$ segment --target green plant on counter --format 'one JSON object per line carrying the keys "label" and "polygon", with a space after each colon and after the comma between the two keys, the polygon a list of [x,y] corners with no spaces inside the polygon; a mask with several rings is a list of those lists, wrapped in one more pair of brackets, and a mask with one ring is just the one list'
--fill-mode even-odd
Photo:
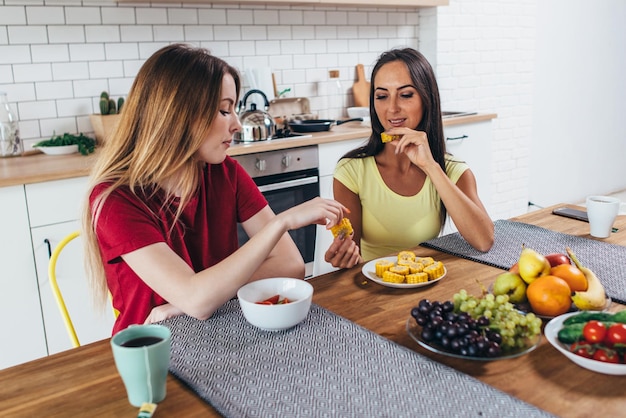
{"label": "green plant on counter", "polygon": [[117,102],[109,96],[108,92],[103,91],[100,96],[100,100],[99,105],[101,114],[104,115],[118,114],[120,113],[124,103],[124,97],[117,98]]}
{"label": "green plant on counter", "polygon": [[40,141],[32,147],[50,147],[59,146],[78,145],[79,152],[83,155],[87,155],[94,152],[96,143],[94,139],[83,134],[76,135],[65,133],[61,136],[53,136],[52,139]]}

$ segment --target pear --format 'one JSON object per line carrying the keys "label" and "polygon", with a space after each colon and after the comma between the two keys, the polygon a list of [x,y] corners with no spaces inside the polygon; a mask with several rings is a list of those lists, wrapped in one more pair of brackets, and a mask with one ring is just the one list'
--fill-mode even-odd
{"label": "pear", "polygon": [[551,267],[550,263],[545,256],[530,248],[524,247],[520,255],[518,262],[519,274],[528,285],[541,276],[548,275]]}
{"label": "pear", "polygon": [[526,293],[527,286],[523,279],[517,274],[513,272],[505,272],[497,276],[493,286],[493,295],[509,295],[509,301],[516,304],[525,302],[527,300]]}

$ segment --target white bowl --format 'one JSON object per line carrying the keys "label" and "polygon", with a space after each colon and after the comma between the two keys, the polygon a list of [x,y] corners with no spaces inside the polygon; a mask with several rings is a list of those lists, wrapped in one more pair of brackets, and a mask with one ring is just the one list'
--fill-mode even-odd
{"label": "white bowl", "polygon": [[618,364],[608,363],[586,358],[575,354],[569,351],[567,345],[562,343],[558,339],[558,332],[563,326],[563,322],[569,317],[577,314],[580,312],[574,312],[561,315],[554,318],[547,323],[544,329],[544,334],[549,343],[554,347],[572,361],[579,366],[595,372],[612,375],[626,375],[626,364]]}
{"label": "white bowl", "polygon": [[364,117],[370,118],[369,107],[348,107],[347,109],[347,113],[349,118],[357,118],[361,117],[366,118]]}
{"label": "white bowl", "polygon": [[74,144],[75,145],[55,146],[46,146],[32,147],[39,150],[48,155],[63,155],[77,153],[78,151],[78,145]]}
{"label": "white bowl", "polygon": [[[253,325],[261,329],[269,331],[277,331],[290,328],[302,322],[308,314],[310,308],[313,292],[313,286],[302,279],[288,278],[269,278],[252,282],[243,286],[238,290],[237,295],[244,317]],[[290,302],[285,304],[271,305],[257,304],[275,295],[279,295],[281,300],[287,297]]]}

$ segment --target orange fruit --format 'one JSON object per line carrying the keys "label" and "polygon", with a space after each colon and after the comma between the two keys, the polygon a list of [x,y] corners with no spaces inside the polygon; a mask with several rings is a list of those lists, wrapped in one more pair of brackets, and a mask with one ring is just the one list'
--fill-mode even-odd
{"label": "orange fruit", "polygon": [[550,275],[556,276],[561,278],[566,281],[570,288],[571,292],[578,291],[586,291],[588,287],[588,283],[586,278],[583,272],[574,265],[566,264],[561,264],[551,268]]}
{"label": "orange fruit", "polygon": [[570,308],[572,303],[571,296],[571,290],[567,282],[559,277],[551,275],[546,275],[538,278],[529,284],[527,288],[527,297],[532,309],[535,314],[546,316],[557,316],[567,312]]}

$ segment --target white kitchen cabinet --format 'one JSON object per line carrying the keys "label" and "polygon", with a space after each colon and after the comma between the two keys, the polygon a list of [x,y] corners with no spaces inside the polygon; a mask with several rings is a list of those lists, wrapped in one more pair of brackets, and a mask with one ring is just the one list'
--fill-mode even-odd
{"label": "white kitchen cabinet", "polygon": [[[32,239],[32,251],[34,255],[41,298],[41,307],[47,340],[48,354],[52,354],[72,348],[71,343],[52,292],[48,278],[48,264],[50,253],[63,238],[80,227],[78,219],[87,188],[87,177],[69,179],[26,185],[26,192]],[[57,280],[81,345],[109,337],[113,326],[114,316],[109,305],[105,312],[97,312],[92,303],[92,299],[86,278],[83,261],[83,244],[80,236],[64,248],[57,262]]]}
{"label": "white kitchen cabinet", "polygon": [[[446,126],[444,126],[444,135],[446,142],[447,151],[468,164],[476,179],[478,192],[480,199],[487,210],[491,215],[492,175],[491,167],[492,161],[492,122],[490,120],[479,122]],[[454,232],[457,230],[452,221],[449,220],[444,229],[443,234]]]}
{"label": "white kitchen cabinet", "polygon": [[[324,198],[333,198],[333,191],[332,187],[334,170],[337,162],[345,153],[366,143],[367,138],[361,138],[357,139],[342,141],[318,145],[319,163],[320,196]],[[313,275],[314,276],[337,270],[324,260],[324,254],[332,242],[333,238],[332,234],[324,226],[318,225],[317,229],[314,262]]]}
{"label": "white kitchen cabinet", "polygon": [[0,340],[0,369],[26,362],[47,355],[46,344],[43,324],[41,320],[41,312],[39,292],[33,259],[27,209],[23,185],[0,188],[0,200],[2,204],[0,210],[0,229],[2,236],[0,243],[0,264],[2,268],[0,276],[0,294],[2,298],[0,305],[0,316],[3,320],[2,333]]}

